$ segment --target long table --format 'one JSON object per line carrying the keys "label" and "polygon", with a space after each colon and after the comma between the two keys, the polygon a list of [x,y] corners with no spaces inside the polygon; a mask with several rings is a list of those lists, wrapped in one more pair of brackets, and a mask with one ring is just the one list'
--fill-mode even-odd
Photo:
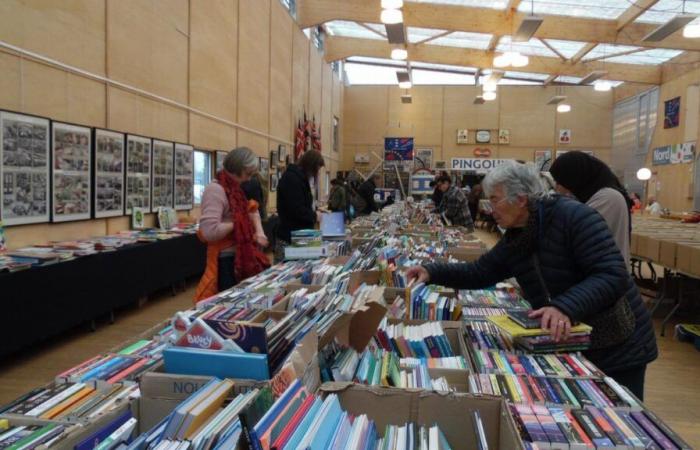
{"label": "long table", "polygon": [[0,359],[29,345],[46,339],[132,303],[160,289],[166,288],[202,273],[205,265],[206,248],[193,234],[150,243],[139,243],[122,247],[114,251],[81,257],[68,261],[18,272],[0,274],[0,301],[3,309],[0,315]]}

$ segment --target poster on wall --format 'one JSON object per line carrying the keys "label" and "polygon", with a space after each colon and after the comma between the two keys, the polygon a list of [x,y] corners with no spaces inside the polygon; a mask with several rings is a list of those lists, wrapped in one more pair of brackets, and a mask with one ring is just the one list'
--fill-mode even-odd
{"label": "poster on wall", "polygon": [[688,142],[681,144],[682,163],[689,163],[693,162],[695,157],[696,151],[696,141]]}
{"label": "poster on wall", "polygon": [[120,216],[124,214],[124,197],[125,147],[124,134],[104,129],[94,129],[94,163],[95,171],[94,194],[94,218],[100,218]]}
{"label": "poster on wall", "polygon": [[540,171],[549,171],[552,163],[552,150],[539,150],[535,151],[534,158],[535,167]]}
{"label": "poster on wall", "polygon": [[160,207],[173,207],[174,201],[173,189],[174,183],[173,154],[174,146],[172,142],[153,140],[153,157],[152,162],[153,166],[152,183],[151,189],[152,191],[152,202],[151,209],[154,213]]}
{"label": "poster on wall", "polygon": [[216,163],[215,165],[216,169],[215,174],[224,169],[223,168],[224,160],[228,153],[223,151],[218,151],[216,152],[215,153]]}
{"label": "poster on wall", "polygon": [[560,129],[559,132],[559,141],[558,139],[559,144],[570,144],[572,141],[572,133],[570,129]]}
{"label": "poster on wall", "polygon": [[433,154],[433,148],[417,148],[415,152],[414,167],[416,169],[431,169],[433,164],[432,162]]}
{"label": "poster on wall", "polygon": [[671,164],[672,152],[672,146],[664,146],[653,149],[652,158],[652,165],[656,166],[657,165],[664,165]]}
{"label": "poster on wall", "polygon": [[192,146],[185,144],[175,143],[175,197],[174,206],[175,210],[188,210],[193,208],[193,189],[194,167],[194,150]]}
{"label": "poster on wall", "polygon": [[384,165],[385,169],[389,168],[398,167],[400,171],[410,171],[412,167],[414,159],[414,138],[385,138]]}
{"label": "poster on wall", "polygon": [[131,214],[134,207],[143,208],[141,210],[150,211],[151,201],[150,191],[151,187],[151,149],[152,143],[150,138],[127,134],[126,197],[126,214]]}
{"label": "poster on wall", "polygon": [[457,132],[457,144],[467,144],[468,142],[468,129],[458,129]]}
{"label": "poster on wall", "polygon": [[510,130],[508,129],[500,129],[499,132],[498,139],[498,143],[503,145],[507,145],[510,144]]}
{"label": "poster on wall", "polygon": [[5,226],[47,222],[49,218],[49,119],[22,114],[0,111],[0,172],[2,176],[1,204],[0,215]]}
{"label": "poster on wall", "polygon": [[418,195],[431,194],[435,188],[430,187],[430,183],[434,180],[434,176],[430,170],[426,169],[416,169],[411,176],[410,195]]}
{"label": "poster on wall", "polygon": [[674,128],[679,125],[680,113],[680,96],[675,98],[668,100],[664,102],[664,129]]}
{"label": "poster on wall", "polygon": [[59,122],[52,122],[52,187],[52,222],[62,222],[76,220],[82,220],[91,218],[91,129],[86,127]]}

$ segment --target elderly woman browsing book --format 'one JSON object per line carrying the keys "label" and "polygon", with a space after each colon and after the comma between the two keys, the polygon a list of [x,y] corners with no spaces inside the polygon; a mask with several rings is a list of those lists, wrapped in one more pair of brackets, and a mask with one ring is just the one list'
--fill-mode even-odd
{"label": "elderly woman browsing book", "polygon": [[603,218],[591,208],[575,200],[562,196],[545,194],[537,172],[531,166],[507,161],[493,170],[486,177],[482,185],[493,209],[493,217],[499,225],[507,230],[503,238],[488,252],[473,263],[455,264],[438,263],[412,267],[407,274],[409,279],[461,289],[486,288],[512,276],[516,278],[534,309],[529,317],[540,319],[542,329],[548,329],[555,341],[567,337],[574,322],[584,322],[592,326],[591,349],[583,353],[610,376],[642,399],[646,365],[657,357],[657,346],[649,314],[642,303],[638,290],[626,269],[624,261]]}

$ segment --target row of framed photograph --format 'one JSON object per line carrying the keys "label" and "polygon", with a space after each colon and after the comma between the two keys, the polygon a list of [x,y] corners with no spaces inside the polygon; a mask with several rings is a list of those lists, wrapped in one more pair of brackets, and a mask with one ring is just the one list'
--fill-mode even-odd
{"label": "row of framed photograph", "polygon": [[47,118],[9,111],[0,111],[0,178],[2,182],[0,193],[0,218],[6,226],[38,223],[61,222],[121,216],[132,212],[132,208],[137,207],[149,212],[155,212],[160,207],[172,207],[179,211],[193,208],[194,150],[190,145],[159,140],[141,136],[57,121]]}
{"label": "row of framed photograph", "polygon": [[[284,167],[290,163],[289,156],[286,151],[286,145],[280,144],[277,149],[270,151],[270,158],[262,157],[258,157],[258,169],[260,173],[264,178],[269,179],[269,185],[267,186],[270,192],[275,192]],[[228,153],[221,151],[216,151],[215,154],[216,159],[215,164],[215,174],[223,169],[223,163],[224,159]]]}

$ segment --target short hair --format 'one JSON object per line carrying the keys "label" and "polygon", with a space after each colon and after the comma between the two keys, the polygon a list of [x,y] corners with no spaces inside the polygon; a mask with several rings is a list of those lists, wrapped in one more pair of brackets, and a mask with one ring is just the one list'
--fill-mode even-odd
{"label": "short hair", "polygon": [[238,175],[242,175],[243,171],[247,169],[257,169],[259,163],[257,157],[251,149],[247,147],[238,147],[229,152],[224,159],[223,166],[226,171],[232,174]]}
{"label": "short hair", "polygon": [[483,189],[487,196],[491,195],[497,186],[502,186],[504,191],[505,197],[510,202],[515,201],[519,195],[526,195],[530,201],[542,197],[545,193],[539,174],[532,163],[521,164],[514,161],[505,161],[493,169],[487,174],[482,183]]}
{"label": "short hair", "polygon": [[451,184],[452,181],[450,177],[446,175],[440,175],[436,180],[436,184],[441,184],[439,183],[447,182]]}
{"label": "short hair", "polygon": [[309,150],[304,153],[298,161],[297,164],[300,167],[307,177],[311,176],[316,177],[321,167],[324,167],[325,165],[324,159],[320,152],[313,150]]}

